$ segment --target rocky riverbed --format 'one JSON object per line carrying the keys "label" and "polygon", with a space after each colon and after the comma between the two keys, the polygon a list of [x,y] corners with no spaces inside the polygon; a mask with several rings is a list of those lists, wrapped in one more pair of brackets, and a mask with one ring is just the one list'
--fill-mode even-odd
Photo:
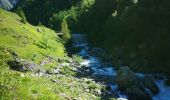
{"label": "rocky riverbed", "polygon": [[114,67],[114,66],[110,61],[112,60],[110,59],[105,60],[103,56],[105,53],[102,49],[98,48],[90,48],[86,45],[87,46],[79,47],[83,49],[79,52],[79,55],[86,59],[80,64],[83,66],[84,66],[88,67],[91,72],[90,78],[94,79],[96,81],[102,82],[110,89],[109,93],[105,94],[105,97],[108,98],[116,98],[120,100],[168,100],[169,97],[170,99],[170,87],[169,87],[164,84],[167,77],[163,75],[158,74],[154,74],[146,73],[145,74],[141,73],[136,73],[131,70],[128,66],[123,66],[120,68],[119,69]]}

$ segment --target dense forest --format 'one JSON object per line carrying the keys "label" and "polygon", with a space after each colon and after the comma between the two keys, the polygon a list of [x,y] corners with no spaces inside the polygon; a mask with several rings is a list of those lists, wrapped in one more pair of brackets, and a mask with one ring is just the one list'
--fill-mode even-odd
{"label": "dense forest", "polygon": [[[153,95],[157,94],[161,91],[154,81],[163,77],[160,75],[164,75],[168,78],[165,80],[166,85],[170,85],[170,25],[170,1],[166,0],[15,0],[0,0],[0,64],[2,65],[2,69],[0,73],[0,99],[4,100],[13,99],[40,99],[44,100],[48,99],[53,100],[101,100],[115,100],[121,97],[119,91],[124,92],[128,97],[124,100],[158,100]],[[117,73],[115,78],[113,74],[114,70],[111,71],[111,77],[96,76],[90,73],[95,73],[95,70],[87,68],[88,60],[97,62],[98,57],[103,59],[99,61],[102,67],[103,62],[108,62],[113,66]],[[73,46],[74,39],[77,38],[78,43],[82,39],[81,35],[77,35],[77,33],[87,36],[88,44],[88,49]],[[133,71],[144,73],[157,73],[162,74],[152,77],[137,77]],[[118,84],[118,90],[112,91],[114,86],[110,85],[114,83]],[[102,48],[102,50],[94,49],[96,47]],[[80,54],[85,50],[85,56]],[[152,93],[147,93],[146,87]],[[105,71],[109,73],[109,71],[106,67]],[[103,73],[100,69],[98,73]],[[12,93],[16,91],[16,95]],[[169,86],[167,91],[170,91]],[[128,80],[129,76],[132,78]],[[162,99],[159,100],[165,100],[167,98]],[[93,53],[89,53],[91,50]],[[94,64],[93,66],[99,66]]]}

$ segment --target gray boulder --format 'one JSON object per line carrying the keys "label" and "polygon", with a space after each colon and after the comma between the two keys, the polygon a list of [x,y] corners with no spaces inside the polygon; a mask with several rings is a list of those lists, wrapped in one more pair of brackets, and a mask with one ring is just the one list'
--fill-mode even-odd
{"label": "gray boulder", "polygon": [[130,67],[122,67],[118,70],[115,80],[120,89],[125,90],[127,88],[132,86],[133,85],[137,84],[138,80],[138,78],[133,71],[128,68]]}
{"label": "gray boulder", "polygon": [[151,75],[147,75],[141,78],[142,84],[143,84],[145,88],[149,89],[152,93],[152,94],[156,95],[155,94],[159,93],[159,89],[154,79]]}
{"label": "gray boulder", "polygon": [[121,90],[127,93],[130,100],[152,100],[151,96],[148,94],[150,94],[146,89],[150,90],[154,95],[158,93],[159,93],[159,89],[155,82],[153,77],[148,75],[146,76],[140,77],[136,75],[133,71],[128,68],[130,67],[121,67],[117,72],[116,79],[115,77],[115,82],[116,82],[120,90]]}
{"label": "gray boulder", "polygon": [[134,85],[135,86],[132,86],[126,89],[126,93],[128,94],[128,99],[131,100],[152,100],[151,96],[145,91],[141,88],[138,87]]}

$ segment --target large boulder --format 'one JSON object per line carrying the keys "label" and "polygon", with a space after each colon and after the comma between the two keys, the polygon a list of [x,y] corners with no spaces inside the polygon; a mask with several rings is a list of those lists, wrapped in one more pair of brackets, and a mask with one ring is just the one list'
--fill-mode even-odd
{"label": "large boulder", "polygon": [[118,70],[115,80],[120,89],[125,90],[127,88],[132,86],[133,85],[137,84],[138,80],[138,78],[133,71],[128,68],[130,67],[122,67]]}
{"label": "large boulder", "polygon": [[147,75],[141,78],[142,84],[143,84],[145,88],[149,89],[152,93],[152,94],[156,95],[155,94],[159,93],[159,89],[154,79],[151,75]]}
{"label": "large boulder", "polygon": [[132,86],[126,89],[126,93],[128,94],[128,99],[131,100],[152,100],[151,96],[144,90],[141,88],[134,85],[135,86]]}
{"label": "large boulder", "polygon": [[133,71],[128,68],[130,67],[121,67],[117,72],[117,74],[115,80],[120,90],[121,90],[127,93],[130,100],[152,100],[151,95],[150,97],[150,92],[147,91],[150,90],[154,95],[158,93],[159,91],[159,89],[153,77],[148,75],[140,77],[136,75]]}

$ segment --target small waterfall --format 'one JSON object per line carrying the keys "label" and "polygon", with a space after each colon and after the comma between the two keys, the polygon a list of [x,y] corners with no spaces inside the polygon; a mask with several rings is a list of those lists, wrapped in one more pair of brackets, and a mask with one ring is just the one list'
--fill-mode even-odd
{"label": "small waterfall", "polygon": [[72,34],[73,47],[74,46],[78,47],[83,46],[87,46],[88,45],[87,40],[86,34]]}

